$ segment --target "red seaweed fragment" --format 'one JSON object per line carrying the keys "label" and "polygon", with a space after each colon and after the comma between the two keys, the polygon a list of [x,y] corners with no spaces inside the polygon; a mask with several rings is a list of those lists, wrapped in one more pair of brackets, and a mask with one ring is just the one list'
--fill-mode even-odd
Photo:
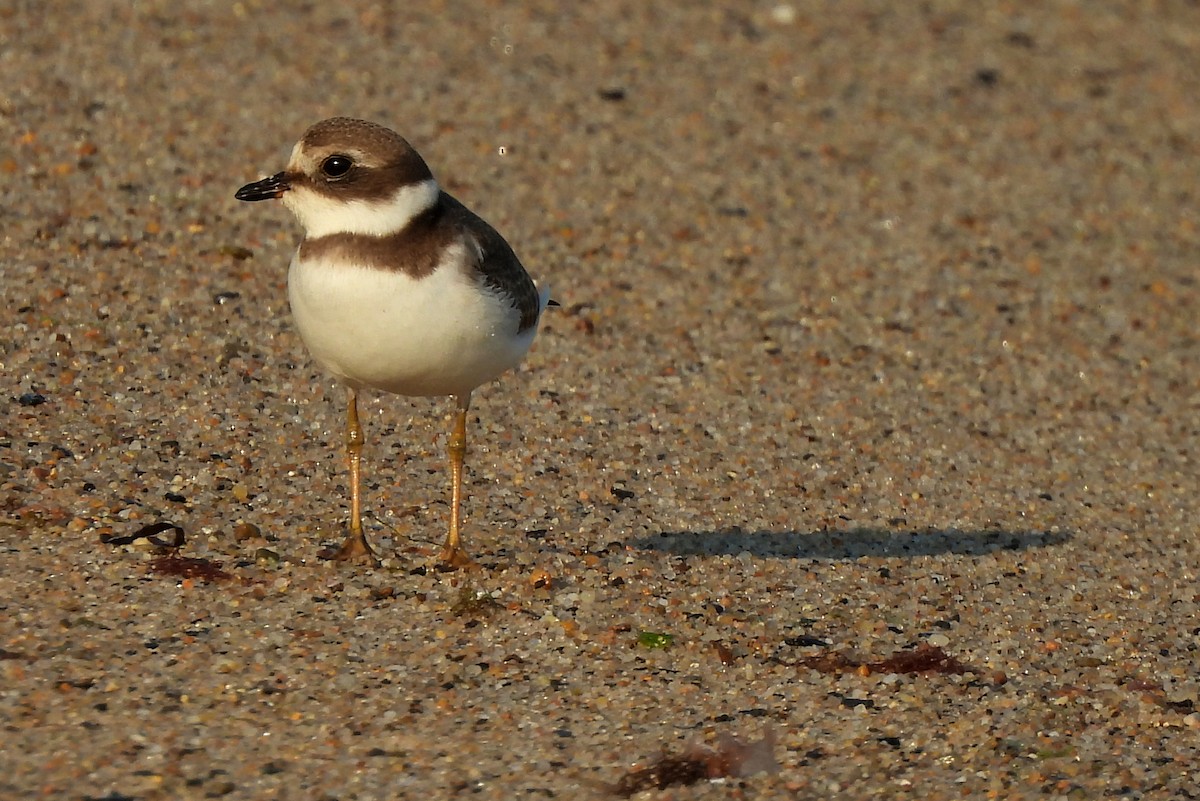
{"label": "red seaweed fragment", "polygon": [[834,674],[852,671],[860,667],[862,662],[849,656],[843,651],[826,651],[816,655],[802,659],[798,664],[826,674]]}
{"label": "red seaweed fragment", "polygon": [[867,667],[873,672],[905,674],[926,673],[935,673],[960,675],[967,672],[977,672],[971,667],[966,665],[944,651],[941,647],[923,644],[914,650],[908,651],[898,651],[886,659],[876,662],[868,663]]}
{"label": "red seaweed fragment", "polygon": [[200,580],[206,582],[216,582],[229,580],[233,576],[222,569],[221,563],[205,558],[180,556],[178,552],[186,540],[185,531],[181,526],[165,521],[161,521],[143,526],[130,535],[101,535],[100,542],[110,545],[127,545],[144,538],[158,550],[159,555],[149,561],[150,572],[190,580]]}
{"label": "red seaweed fragment", "polygon": [[638,793],[651,788],[663,789],[673,786],[689,786],[707,778],[707,767],[705,761],[686,754],[672,755],[664,754],[649,765],[633,768],[614,785],[610,788],[612,793],[623,798],[629,798]]}
{"label": "red seaweed fragment", "polygon": [[172,554],[154,557],[150,562],[150,570],[161,575],[175,576],[185,579],[197,579],[207,582],[213,582],[224,581],[232,578],[231,574],[223,570],[220,563],[207,559],[195,557],[185,557]]}
{"label": "red seaweed fragment", "polygon": [[719,736],[715,748],[696,741],[689,742],[681,754],[665,754],[647,765],[634,768],[608,789],[615,795],[626,798],[648,789],[663,789],[673,786],[689,786],[704,780],[713,780],[729,777],[746,777],[760,773],[778,773],[780,767],[774,756],[775,742],[774,730],[768,729],[759,741],[743,742],[736,737],[725,733]]}
{"label": "red seaweed fragment", "polygon": [[[855,672],[865,675],[873,673],[906,674],[934,673],[960,675],[966,673],[975,673],[983,675],[985,671],[966,663],[947,653],[940,647],[923,643],[914,649],[897,651],[885,659],[873,661],[862,660],[842,651],[829,651],[800,660],[796,664],[828,674]],[[993,672],[989,676],[993,684],[1003,684],[1005,680],[1003,673]]]}

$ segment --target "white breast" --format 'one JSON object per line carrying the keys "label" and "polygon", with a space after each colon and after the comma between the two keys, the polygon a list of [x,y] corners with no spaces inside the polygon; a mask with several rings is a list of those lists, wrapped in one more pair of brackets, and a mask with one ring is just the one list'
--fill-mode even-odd
{"label": "white breast", "polygon": [[419,280],[402,273],[294,258],[289,269],[288,292],[293,316],[301,337],[316,360],[335,377],[357,388],[368,387],[403,395],[463,395],[517,365],[532,343],[536,326],[518,334],[519,315],[507,300],[473,280],[456,265],[463,252],[453,247],[433,273]]}

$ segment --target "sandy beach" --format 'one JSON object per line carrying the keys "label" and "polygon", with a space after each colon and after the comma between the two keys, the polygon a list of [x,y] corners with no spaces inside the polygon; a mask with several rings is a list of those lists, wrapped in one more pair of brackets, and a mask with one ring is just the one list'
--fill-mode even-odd
{"label": "sandy beach", "polygon": [[[0,3],[0,799],[529,799],[1200,798],[1200,340],[1199,336],[1200,6],[1190,2],[892,3],[380,2]],[[319,559],[343,534],[348,512],[343,390],[312,361],[289,320],[285,274],[302,232],[280,204],[238,204],[237,187],[282,169],[297,138],[311,123],[338,114],[378,121],[408,137],[446,188],[495,225],[557,301],[522,367],[474,393],[464,538],[479,570],[433,570],[449,514],[449,400],[363,395],[365,527],[384,559],[379,569]],[[680,758],[766,737],[776,770],[666,770]]]}

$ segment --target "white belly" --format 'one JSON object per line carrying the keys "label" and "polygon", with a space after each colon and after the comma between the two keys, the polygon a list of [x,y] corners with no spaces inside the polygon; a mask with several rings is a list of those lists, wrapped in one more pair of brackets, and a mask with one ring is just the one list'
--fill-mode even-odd
{"label": "white belly", "polygon": [[537,326],[518,334],[519,315],[509,302],[479,283],[474,283],[459,269],[444,264],[419,281],[399,272],[293,259],[289,270],[288,295],[298,332],[315,359],[337,378],[356,388],[373,388],[402,395],[463,395],[517,365],[531,345]]}

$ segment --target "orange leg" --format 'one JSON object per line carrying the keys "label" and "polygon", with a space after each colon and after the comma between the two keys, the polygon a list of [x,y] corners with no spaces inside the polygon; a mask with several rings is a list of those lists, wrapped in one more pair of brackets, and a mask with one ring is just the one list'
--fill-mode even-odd
{"label": "orange leg", "polygon": [[472,567],[474,563],[461,547],[460,537],[463,471],[466,449],[466,419],[471,397],[470,393],[460,396],[455,396],[456,407],[454,425],[448,444],[451,472],[451,484],[452,491],[450,529],[439,561],[444,567],[450,569]]}
{"label": "orange leg", "polygon": [[363,447],[363,435],[358,416],[356,390],[350,389],[349,396],[346,445],[348,457],[351,487],[351,512],[350,529],[340,547],[330,558],[337,560],[350,560],[365,557],[368,562],[375,566],[379,566],[380,562],[366,541],[361,524],[361,499],[360,495],[361,463],[361,455]]}

